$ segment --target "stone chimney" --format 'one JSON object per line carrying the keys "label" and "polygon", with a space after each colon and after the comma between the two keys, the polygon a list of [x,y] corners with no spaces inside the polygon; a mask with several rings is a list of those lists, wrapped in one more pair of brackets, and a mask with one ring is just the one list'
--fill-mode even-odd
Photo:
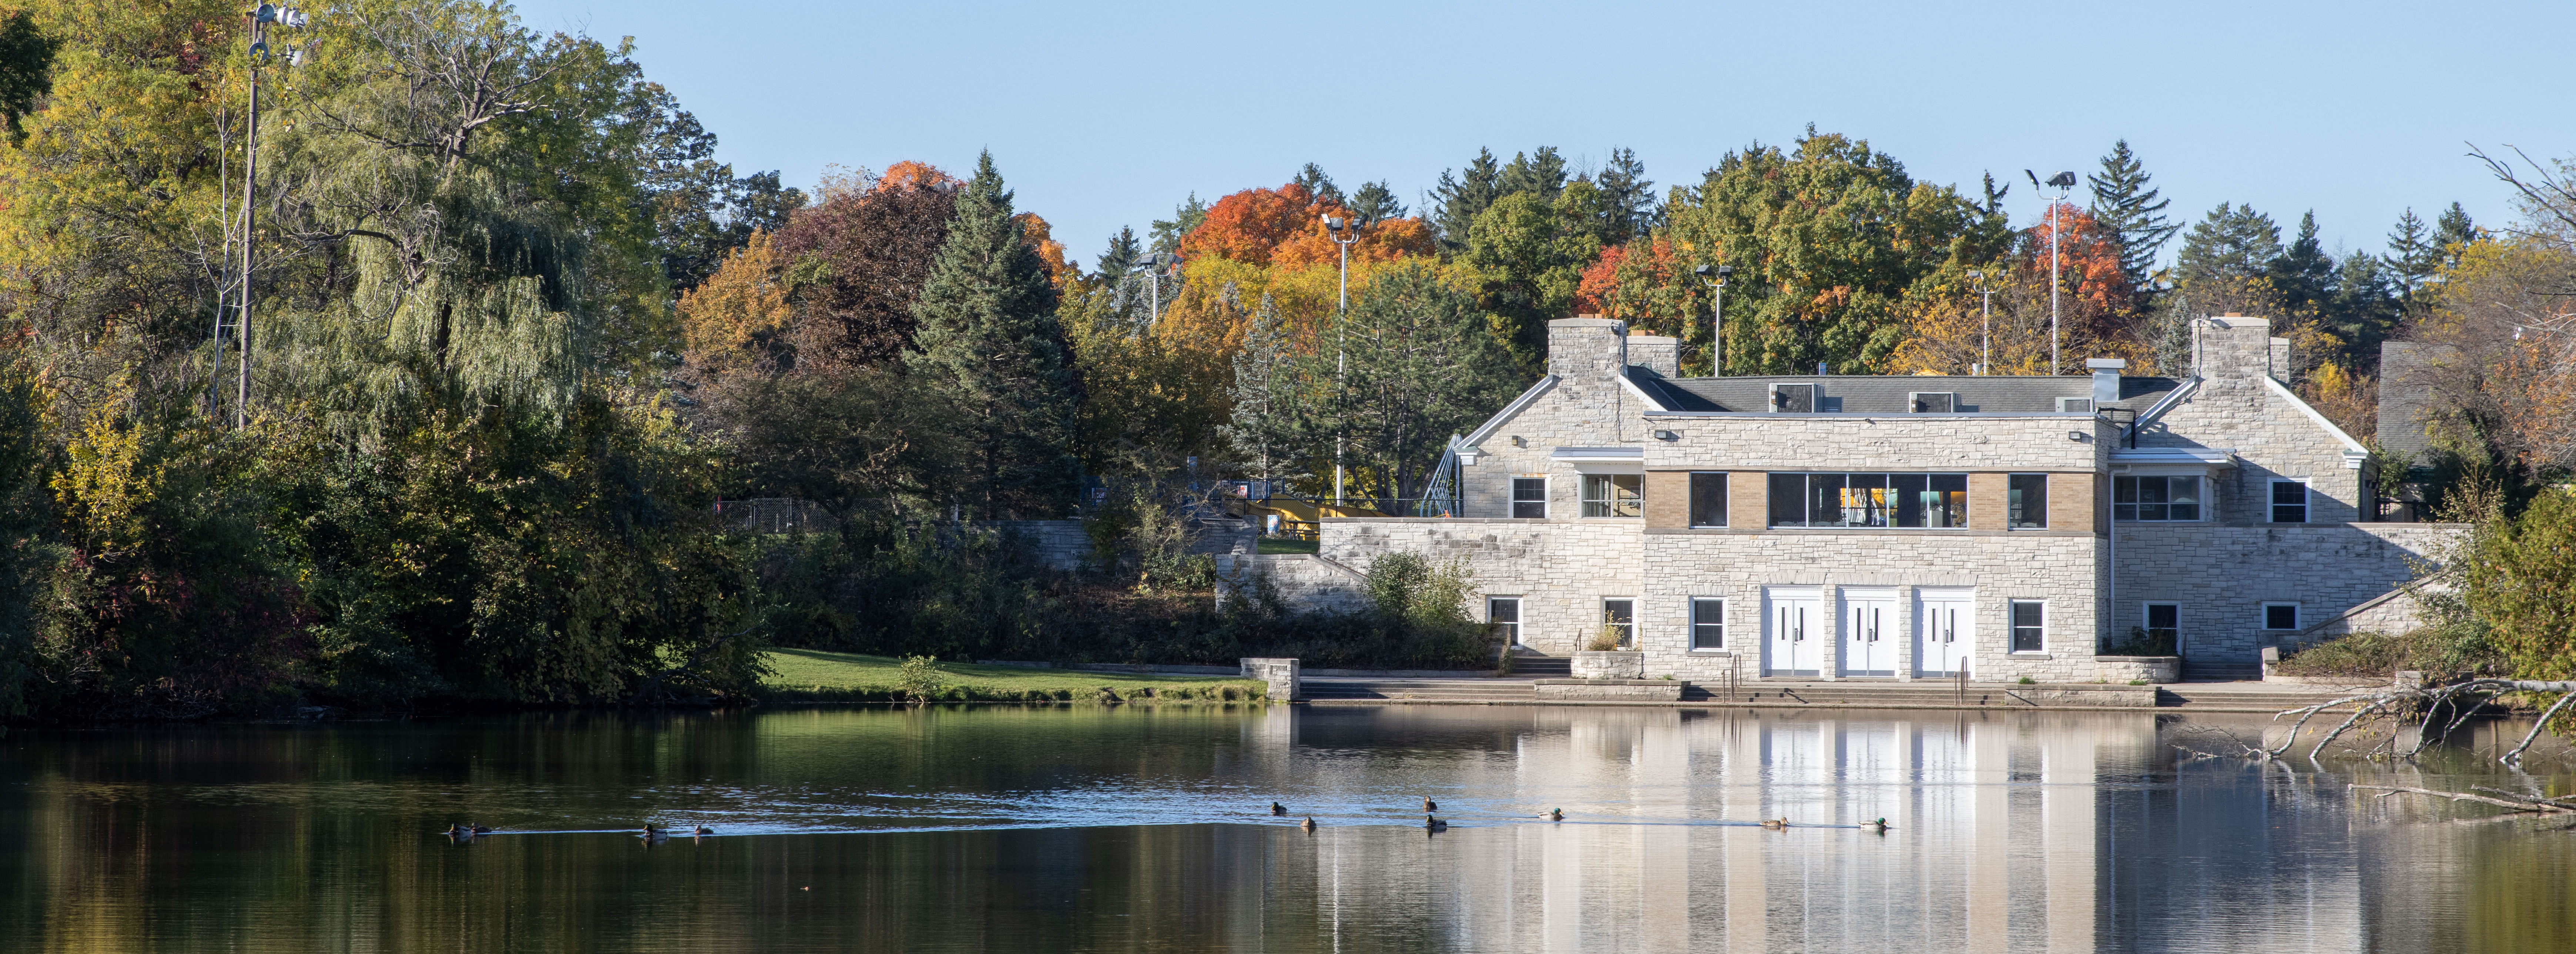
{"label": "stone chimney", "polygon": [[1646,367],[1668,378],[1680,377],[1678,338],[1654,335],[1650,333],[1629,333],[1625,343],[1627,362],[1631,365]]}
{"label": "stone chimney", "polygon": [[2271,373],[2273,348],[2268,319],[2235,315],[2201,319],[2195,326],[2195,373],[2211,382],[2240,382],[2251,384]]}
{"label": "stone chimney", "polygon": [[1547,372],[1570,381],[1608,381],[1626,364],[1626,325],[1621,321],[1587,315],[1551,321],[1549,325]]}
{"label": "stone chimney", "polygon": [[2286,384],[2291,382],[2292,368],[2291,362],[2292,356],[2290,339],[2279,337],[2269,337],[2268,342],[2268,372],[2270,376]]}

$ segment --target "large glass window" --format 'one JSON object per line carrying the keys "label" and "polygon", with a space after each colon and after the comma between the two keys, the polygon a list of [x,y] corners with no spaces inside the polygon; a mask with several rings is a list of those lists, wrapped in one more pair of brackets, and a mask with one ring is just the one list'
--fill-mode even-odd
{"label": "large glass window", "polygon": [[1523,519],[1543,519],[1547,517],[1547,496],[1548,480],[1544,477],[1514,477],[1512,481],[1512,492],[1511,517]]}
{"label": "large glass window", "polygon": [[2276,480],[2270,484],[2270,521],[2274,523],[2308,523],[2308,486],[2304,481]]}
{"label": "large glass window", "polygon": [[1582,476],[1582,517],[1642,517],[1642,491],[1643,477],[1639,474],[1587,474]]}
{"label": "large glass window", "polygon": [[1492,633],[1507,645],[1517,645],[1521,643],[1520,613],[1520,598],[1516,596],[1504,597],[1498,596],[1488,598],[1489,623]]}
{"label": "large glass window", "polygon": [[1696,472],[1690,474],[1689,495],[1689,527],[1727,527],[1727,473]]}
{"label": "large glass window", "polygon": [[1967,524],[1967,482],[1965,474],[1805,473],[1769,473],[1771,527],[1847,527],[1964,528]]}
{"label": "large glass window", "polygon": [[2013,474],[2008,476],[2008,526],[2013,529],[2045,529],[2047,525],[2047,492],[2048,476],[2044,474]]}
{"label": "large glass window", "polygon": [[1602,604],[1602,622],[1604,632],[1615,640],[1622,649],[1635,648],[1635,628],[1634,599],[1616,599],[1603,599]]}
{"label": "large glass window", "polygon": [[2201,519],[2201,478],[2197,476],[2154,476],[2126,477],[2114,477],[2114,519],[2125,522],[2194,521]]}
{"label": "large glass window", "polygon": [[1694,598],[1692,602],[1691,639],[1691,648],[1695,650],[1714,650],[1724,648],[1724,600],[1716,598]]}
{"label": "large glass window", "polygon": [[2038,652],[2044,648],[2045,604],[2039,601],[2012,601],[2010,605],[2011,627],[2011,652]]}

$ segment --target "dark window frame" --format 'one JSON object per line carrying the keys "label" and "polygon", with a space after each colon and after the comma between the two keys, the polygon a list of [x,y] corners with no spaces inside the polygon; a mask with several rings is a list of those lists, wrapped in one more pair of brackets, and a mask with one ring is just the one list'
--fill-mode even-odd
{"label": "dark window frame", "polygon": [[[1518,645],[1522,643],[1521,597],[1517,595],[1502,596],[1487,596],[1488,631],[1505,636],[1504,645]],[[1510,620],[1498,619],[1496,610],[1507,603],[1510,608]]]}
{"label": "dark window frame", "polygon": [[[2180,648],[2179,603],[2168,601],[2147,601],[2142,604],[2141,629],[2151,641],[2159,638],[2160,634],[2171,639],[2170,645]],[[2165,626],[2158,626],[2156,616],[2159,609],[2169,611]]]}
{"label": "dark window frame", "polygon": [[[1582,473],[1579,477],[1579,514],[1586,518],[1621,519],[1641,518],[1643,514],[1644,474]],[[1609,496],[1597,498],[1593,496],[1597,481],[1600,487],[1609,488]],[[1623,496],[1618,492],[1623,489],[1634,491],[1631,495]],[[1622,488],[1622,481],[1631,483]]]}
{"label": "dark window frame", "polygon": [[[1690,634],[1689,648],[1693,651],[1725,650],[1725,597],[1693,597],[1691,601]],[[1703,608],[1709,608],[1714,619],[1704,619]]]}
{"label": "dark window frame", "polygon": [[[2010,653],[2044,652],[2046,644],[2047,605],[2045,600],[2010,600],[2008,604],[2008,626],[2010,637]],[[2024,622],[2024,609],[2030,610],[2030,622]]]}
{"label": "dark window frame", "polygon": [[[2166,522],[2200,522],[2207,512],[2203,488],[2209,484],[2200,475],[2114,475],[2113,480],[2113,519],[2117,522],[2145,523]],[[2187,481],[2188,494],[2176,494],[2174,488],[2182,481]],[[2187,509],[2188,516],[2177,516]]]}
{"label": "dark window frame", "polygon": [[[1617,628],[1622,634],[1618,645],[1626,650],[1637,647],[1637,599],[1633,597],[1604,597],[1600,599],[1602,626],[1606,628]],[[1619,618],[1621,611],[1612,607],[1624,605],[1625,620]]]}
{"label": "dark window frame", "polygon": [[[2007,475],[2006,521],[2008,529],[2044,530],[2048,528],[2048,473],[2014,473]],[[2034,483],[2036,487],[2035,502],[2030,491]],[[2030,519],[2036,510],[2036,520]]]}
{"label": "dark window frame", "polygon": [[[1967,472],[1766,472],[1765,479],[1770,498],[1765,523],[1770,528],[1969,530],[1970,506]],[[1826,521],[1814,519],[1821,513],[1830,516]]]}
{"label": "dark window frame", "polygon": [[[1546,476],[1516,476],[1511,478],[1510,516],[1514,519],[1546,519],[1548,515],[1550,478]],[[1524,483],[1536,484],[1538,495],[1535,499],[1524,499],[1521,494]],[[1524,504],[1534,505],[1537,512],[1533,515],[1524,515]]]}
{"label": "dark window frame", "polygon": [[[1694,528],[1723,528],[1728,526],[1729,490],[1727,472],[1696,471],[1689,473],[1687,526]],[[1704,491],[1713,484],[1713,501],[1704,500]],[[1703,503],[1710,504],[1704,510]]]}
{"label": "dark window frame", "polygon": [[[2311,521],[2313,491],[2306,479],[2276,478],[2269,481],[2267,500],[2269,522],[2277,524],[2305,524]],[[2293,486],[2298,488],[2297,503],[2283,503],[2282,498],[2282,488]],[[2284,514],[2292,512],[2293,519],[2283,519]]]}
{"label": "dark window frame", "polygon": [[[2267,632],[2294,632],[2299,630],[2302,613],[2301,603],[2289,601],[2267,601],[2261,604],[2261,628]],[[2274,610],[2287,610],[2289,626],[2274,626]]]}

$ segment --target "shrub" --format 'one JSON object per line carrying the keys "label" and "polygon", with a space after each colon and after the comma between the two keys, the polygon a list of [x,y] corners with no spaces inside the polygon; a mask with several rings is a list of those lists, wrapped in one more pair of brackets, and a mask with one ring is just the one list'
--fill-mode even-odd
{"label": "shrub", "polygon": [[916,655],[906,657],[898,669],[898,687],[911,701],[918,702],[925,701],[939,694],[947,688],[945,677],[936,667],[936,657]]}

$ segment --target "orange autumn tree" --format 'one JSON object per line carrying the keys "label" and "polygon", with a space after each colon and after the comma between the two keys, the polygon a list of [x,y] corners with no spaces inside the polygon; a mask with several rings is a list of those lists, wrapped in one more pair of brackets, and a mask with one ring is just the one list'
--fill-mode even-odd
{"label": "orange autumn tree", "polygon": [[1712,292],[1692,270],[1695,264],[1685,249],[1664,235],[1603,249],[1599,259],[1584,271],[1576,291],[1575,312],[1624,320],[1633,328],[1679,337],[1683,344],[1685,374],[1702,375],[1709,372],[1708,344],[1712,327]]}
{"label": "orange autumn tree", "polygon": [[[1292,182],[1277,189],[1248,189],[1223,197],[1209,207],[1201,225],[1183,238],[1178,251],[1186,261],[1212,256],[1259,266],[1285,265],[1290,267],[1327,262],[1338,264],[1340,254],[1323,219],[1329,216],[1355,222],[1354,213],[1338,203],[1318,197],[1302,184]],[[1351,249],[1352,261],[1386,261],[1405,256],[1433,254],[1434,248],[1428,226],[1415,217],[1382,221],[1362,230]]]}

